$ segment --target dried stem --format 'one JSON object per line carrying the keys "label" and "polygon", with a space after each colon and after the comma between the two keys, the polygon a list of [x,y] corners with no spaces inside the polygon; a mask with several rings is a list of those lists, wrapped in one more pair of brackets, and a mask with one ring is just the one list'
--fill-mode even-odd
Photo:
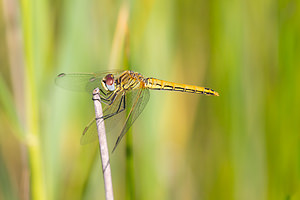
{"label": "dried stem", "polygon": [[104,180],[105,192],[106,200],[112,200],[114,199],[113,194],[113,190],[111,174],[110,163],[109,157],[109,153],[107,145],[106,133],[105,128],[104,121],[101,117],[103,116],[101,101],[99,94],[99,90],[97,87],[93,92],[94,108],[95,106],[96,122],[97,126],[99,143],[100,149],[100,153],[102,165],[103,175]]}

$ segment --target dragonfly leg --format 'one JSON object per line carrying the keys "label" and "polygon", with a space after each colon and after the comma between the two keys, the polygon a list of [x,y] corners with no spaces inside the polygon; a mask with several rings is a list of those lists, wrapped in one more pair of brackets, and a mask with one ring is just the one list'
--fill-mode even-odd
{"label": "dragonfly leg", "polygon": [[[106,98],[109,99],[113,96],[111,95],[114,95],[120,91],[117,89]],[[107,94],[106,93],[106,95],[107,95]]]}
{"label": "dragonfly leg", "polygon": [[[125,109],[125,95],[123,95],[120,103],[118,108],[116,112],[114,113],[109,114],[103,117],[104,119],[104,120],[109,118],[115,115],[124,111]],[[123,104],[121,108],[121,106],[122,102]]]}
{"label": "dragonfly leg", "polygon": [[121,98],[121,100],[118,108],[116,112],[108,114],[99,118],[96,118],[96,120],[99,119],[103,119],[105,120],[119,113],[120,113],[125,110],[125,96],[124,94]]}
{"label": "dragonfly leg", "polygon": [[[101,99],[104,104],[105,102],[105,104],[110,106],[114,101],[118,94],[118,91],[116,91],[107,97],[105,97],[99,94]],[[94,100],[98,100],[99,102],[99,99],[92,99]]]}
{"label": "dragonfly leg", "polygon": [[[109,104],[110,105],[114,102],[116,97],[118,93],[116,91],[113,97],[112,95],[112,97]],[[124,94],[122,97],[123,99]],[[111,97],[111,96],[110,95],[110,97]]]}
{"label": "dragonfly leg", "polygon": [[[98,96],[99,95],[101,99],[105,100],[105,96],[108,95],[104,93],[101,88],[98,88],[100,92],[98,92]],[[92,100],[100,100],[98,99],[94,99],[94,98],[93,96]],[[101,91],[102,93],[103,94],[100,93]],[[103,95],[104,95],[104,96],[103,97]]]}
{"label": "dragonfly leg", "polygon": [[104,96],[103,97],[100,93],[99,95],[103,98],[101,99],[108,101],[112,101],[109,99],[113,96],[112,95],[116,96],[116,94],[120,91],[118,89],[113,92],[108,96],[107,95],[109,94],[104,92],[99,88],[101,92],[102,92]]}
{"label": "dragonfly leg", "polygon": [[117,96],[119,92],[117,91],[115,91],[115,92],[110,95],[110,96],[106,98],[102,98],[102,100],[107,101],[103,103],[107,104],[105,105],[111,106],[111,105],[115,100],[115,99]]}
{"label": "dragonfly leg", "polygon": [[[114,92],[107,97],[107,94],[104,92],[103,91],[100,87],[99,90],[100,92],[98,93],[102,101],[100,102],[106,103],[104,104],[109,105],[113,102],[112,99],[110,99],[113,94],[115,94],[114,97],[115,98],[117,91]],[[92,98],[92,100],[98,100],[99,102],[99,99],[96,99]],[[102,95],[101,93],[102,91]]]}
{"label": "dragonfly leg", "polygon": [[[105,97],[107,94],[104,92],[103,91],[101,88],[98,88],[101,93],[102,91],[102,93]],[[100,92],[99,94],[101,96]]]}

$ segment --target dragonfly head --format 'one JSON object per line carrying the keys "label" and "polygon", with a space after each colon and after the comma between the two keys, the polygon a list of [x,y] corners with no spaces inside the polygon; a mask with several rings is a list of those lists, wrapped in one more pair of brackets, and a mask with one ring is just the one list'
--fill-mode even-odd
{"label": "dragonfly head", "polygon": [[105,89],[109,91],[114,91],[115,89],[115,83],[114,76],[111,74],[106,75],[103,79],[102,84]]}

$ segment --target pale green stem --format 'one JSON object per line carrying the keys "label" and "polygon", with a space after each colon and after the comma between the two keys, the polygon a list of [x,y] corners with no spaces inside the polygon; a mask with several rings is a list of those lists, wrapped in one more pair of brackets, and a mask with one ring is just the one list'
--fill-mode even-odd
{"label": "pale green stem", "polygon": [[23,35],[24,48],[25,56],[25,84],[26,118],[26,135],[28,143],[29,161],[30,168],[31,186],[31,195],[32,199],[37,200],[42,200],[46,199],[44,179],[43,169],[42,164],[42,160],[40,144],[39,125],[38,107],[37,96],[37,92],[35,79],[34,72],[34,44],[33,29],[34,31],[33,22],[34,21],[32,8],[34,2],[27,0],[21,0],[21,8]]}

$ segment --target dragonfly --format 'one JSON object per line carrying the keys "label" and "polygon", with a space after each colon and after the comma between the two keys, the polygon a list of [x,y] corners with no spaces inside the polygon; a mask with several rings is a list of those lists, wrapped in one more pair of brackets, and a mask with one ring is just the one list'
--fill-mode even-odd
{"label": "dragonfly", "polygon": [[[149,90],[156,90],[177,91],[186,93],[201,94],[211,96],[219,96],[219,93],[210,88],[171,82],[158,79],[145,77],[137,72],[127,70],[125,71],[113,71],[94,73],[61,73],[56,78],[56,84],[65,89],[76,91],[86,91],[90,93],[96,88],[99,88],[99,94],[101,102],[104,106],[103,111],[103,116],[101,117],[104,121],[107,129],[112,129],[123,120],[120,130],[121,130],[112,151],[113,153],[123,137],[144,109],[149,100],[150,94]],[[81,138],[81,144],[89,143],[97,139],[96,119],[94,117],[83,131]]]}

